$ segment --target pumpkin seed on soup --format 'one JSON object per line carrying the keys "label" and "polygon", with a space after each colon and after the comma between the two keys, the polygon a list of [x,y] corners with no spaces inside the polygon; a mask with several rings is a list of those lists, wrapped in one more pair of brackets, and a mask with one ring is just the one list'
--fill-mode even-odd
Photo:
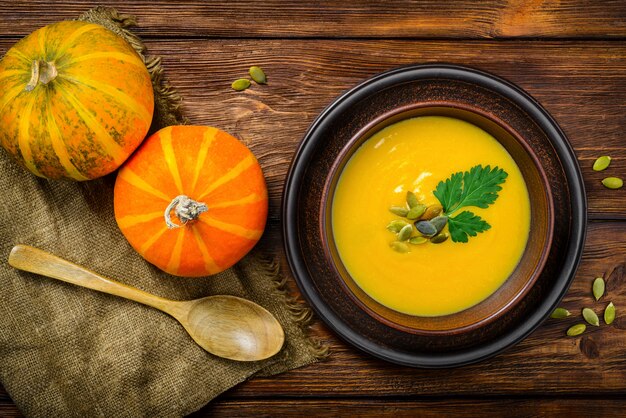
{"label": "pumpkin seed on soup", "polygon": [[416,195],[411,191],[407,191],[406,200],[409,207],[409,208],[413,208],[419,204],[419,202]]}
{"label": "pumpkin seed on soup", "polygon": [[406,243],[397,241],[395,241],[390,244],[390,247],[395,251],[401,253],[406,253],[410,251],[409,247]]}
{"label": "pumpkin seed on soup", "polygon": [[413,228],[411,224],[408,224],[405,226],[399,231],[398,236],[398,241],[407,241],[410,237],[413,231]]}
{"label": "pumpkin seed on soup", "polygon": [[606,169],[610,164],[611,160],[611,156],[602,156],[598,158],[597,158],[593,165],[593,170],[596,171],[602,171]]}
{"label": "pumpkin seed on soup", "polygon": [[564,308],[559,307],[554,310],[550,316],[551,318],[556,319],[562,319],[567,317],[571,315],[571,314],[568,310]]}
{"label": "pumpkin seed on soup", "polygon": [[566,335],[572,337],[577,336],[582,334],[586,329],[586,325],[581,323],[572,326],[567,330]]}
{"label": "pumpkin seed on soup", "polygon": [[430,220],[441,214],[443,210],[442,206],[438,204],[428,206],[426,210],[423,215],[418,219],[422,220]]}
{"label": "pumpkin seed on soup", "polygon": [[406,216],[408,220],[415,220],[419,218],[424,213],[426,209],[426,205],[417,204],[410,209]]}
{"label": "pumpkin seed on soup", "polygon": [[234,90],[238,91],[242,91],[250,87],[251,82],[247,79],[238,79],[233,82],[231,86]]}
{"label": "pumpkin seed on soup", "polygon": [[605,283],[603,279],[604,278],[599,277],[594,280],[592,287],[592,292],[595,299],[597,301],[602,297],[605,291]]}
{"label": "pumpkin seed on soup", "polygon": [[440,233],[436,235],[430,239],[430,242],[434,244],[439,244],[444,242],[448,239],[449,235],[450,234],[443,232],[445,233]]}
{"label": "pumpkin seed on soup", "polygon": [[410,245],[411,244],[418,245],[425,243],[429,241],[424,237],[418,236],[414,237],[411,237],[409,240]]}
{"label": "pumpkin seed on soup", "polygon": [[388,210],[394,214],[402,217],[406,217],[408,214],[409,210],[404,207],[397,206],[393,206]]}
{"label": "pumpkin seed on soup", "polygon": [[608,177],[602,180],[602,184],[606,187],[610,189],[618,189],[622,187],[623,185],[623,181],[621,178],[615,177]]}
{"label": "pumpkin seed on soup", "polygon": [[616,309],[613,303],[611,302],[610,302],[605,309],[604,314],[604,320],[607,325],[609,325],[614,321],[616,313]]}
{"label": "pumpkin seed on soup", "polygon": [[599,326],[599,319],[597,315],[592,309],[588,308],[584,308],[582,311],[582,314],[585,320],[590,324],[594,326]]}
{"label": "pumpkin seed on soup", "polygon": [[388,224],[386,228],[391,232],[396,233],[400,232],[400,230],[408,224],[406,221],[400,220],[393,220]]}
{"label": "pumpkin seed on soup", "polygon": [[254,81],[258,84],[266,84],[267,82],[267,78],[264,72],[260,67],[256,66],[252,66],[249,70],[249,74]]}
{"label": "pumpkin seed on soup", "polygon": [[435,226],[437,234],[439,234],[443,229],[447,223],[449,217],[445,216],[438,216],[434,218],[429,221]]}
{"label": "pumpkin seed on soup", "polygon": [[419,221],[415,223],[416,229],[423,235],[429,237],[431,237],[437,234],[437,230],[435,226],[429,221]]}

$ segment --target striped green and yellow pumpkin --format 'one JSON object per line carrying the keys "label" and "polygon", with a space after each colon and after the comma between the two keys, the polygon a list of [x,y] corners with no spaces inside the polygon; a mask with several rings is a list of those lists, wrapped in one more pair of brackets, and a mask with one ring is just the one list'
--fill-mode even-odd
{"label": "striped green and yellow pumpkin", "polygon": [[173,275],[192,277],[211,275],[227,269],[241,259],[259,241],[265,226],[268,208],[267,190],[260,165],[249,149],[235,138],[223,131],[212,127],[194,126],[171,126],[163,129],[150,136],[119,170],[114,191],[114,205],[115,217],[120,229],[133,248],[150,263]]}
{"label": "striped green and yellow pumpkin", "polygon": [[78,21],[64,21],[41,28],[15,44],[0,61],[0,145],[21,164],[38,176],[53,179],[67,178],[75,180],[88,180],[108,174],[120,166],[144,139],[151,123],[154,105],[151,80],[143,61],[125,40],[102,26]]}

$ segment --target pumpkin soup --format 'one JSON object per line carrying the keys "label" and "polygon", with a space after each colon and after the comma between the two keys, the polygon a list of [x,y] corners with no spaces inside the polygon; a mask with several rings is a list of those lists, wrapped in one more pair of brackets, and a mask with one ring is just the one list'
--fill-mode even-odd
{"label": "pumpkin soup", "polygon": [[515,269],[525,249],[530,225],[530,205],[527,188],[519,168],[503,146],[485,131],[467,122],[449,117],[425,116],[405,120],[386,127],[364,142],[348,161],[341,174],[332,200],[332,231],[340,258],[356,284],[377,302],[402,313],[419,316],[437,316],[455,313],[479,303],[498,289]]}

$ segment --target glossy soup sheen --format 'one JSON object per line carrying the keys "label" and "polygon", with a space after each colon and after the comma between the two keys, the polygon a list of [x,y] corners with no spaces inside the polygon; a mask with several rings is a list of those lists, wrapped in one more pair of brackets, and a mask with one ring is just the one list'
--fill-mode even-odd
{"label": "glossy soup sheen", "polygon": [[[355,152],[341,173],[332,202],[332,226],[334,239],[340,256],[350,275],[360,288],[378,302],[397,311],[416,316],[442,316],[466,309],[485,299],[500,287],[514,270],[524,251],[528,237],[530,221],[530,204],[527,189],[519,168],[502,145],[485,131],[467,122],[449,117],[425,116],[405,120],[386,127],[371,137]],[[428,205],[438,203],[433,193],[438,183],[456,172],[465,171],[478,164],[496,166],[504,169],[508,175],[497,200],[485,210],[475,207],[465,208],[485,219],[492,228],[471,238],[468,243],[455,243],[450,239],[440,244],[410,245],[411,251],[405,254],[393,251],[389,246],[396,236],[385,228],[390,221],[400,218],[387,210],[391,205],[404,205],[407,189],[415,192],[421,203]]]}

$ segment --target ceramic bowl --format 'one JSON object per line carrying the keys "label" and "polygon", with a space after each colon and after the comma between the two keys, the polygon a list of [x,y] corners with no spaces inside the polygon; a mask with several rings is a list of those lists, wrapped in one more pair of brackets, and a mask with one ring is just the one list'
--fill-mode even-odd
{"label": "ceramic bowl", "polygon": [[[444,367],[471,363],[493,355],[521,340],[547,317],[567,290],[580,260],[586,230],[586,203],[582,179],[576,159],[563,132],[545,110],[525,92],[508,82],[478,70],[453,65],[422,65],[396,69],[370,79],[341,96],[320,115],[310,128],[296,153],[285,184],[283,207],[285,248],[291,269],[302,292],[322,319],[344,339],[368,353],[399,364],[426,367]],[[401,314],[375,302],[355,284],[338,257],[330,226],[330,209],[335,186],[342,169],[354,151],[375,132],[399,120],[422,115],[451,116],[475,124],[491,134],[506,148],[519,166],[528,187],[531,204],[531,228],[527,247],[516,270],[494,294],[479,304],[456,314],[427,318]]]}

